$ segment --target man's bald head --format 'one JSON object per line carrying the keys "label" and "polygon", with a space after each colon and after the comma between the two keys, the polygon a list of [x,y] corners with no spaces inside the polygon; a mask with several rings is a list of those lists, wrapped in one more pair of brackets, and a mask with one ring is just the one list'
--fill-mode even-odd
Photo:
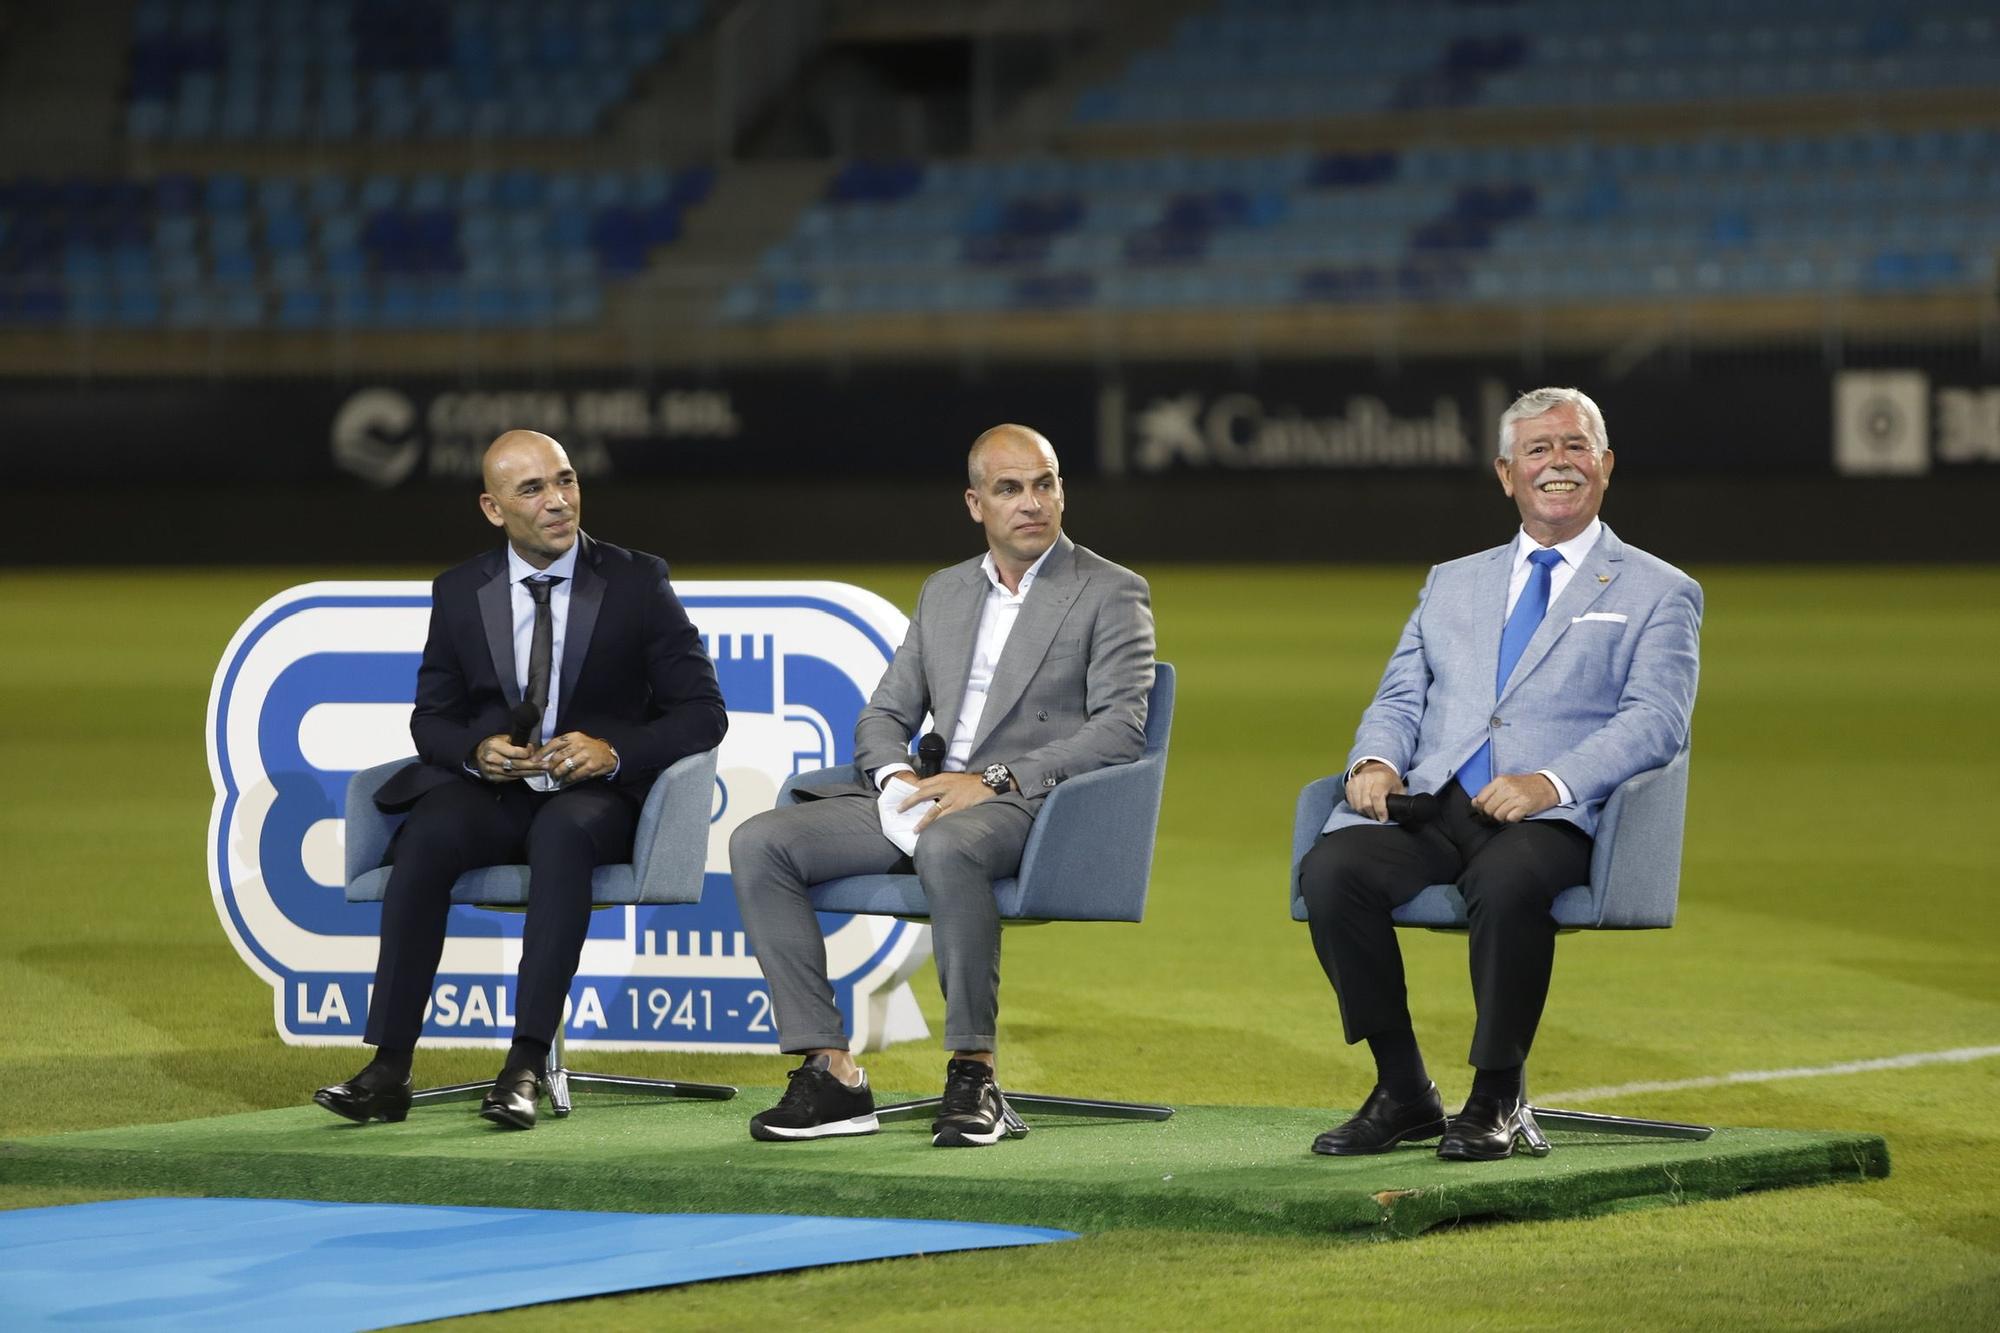
{"label": "man's bald head", "polygon": [[544,433],[523,429],[505,431],[490,443],[482,458],[482,484],[489,493],[495,491],[495,467],[512,468],[530,455],[552,449],[567,467],[568,462],[566,454],[559,442]]}
{"label": "man's bald head", "polygon": [[580,532],[580,491],[575,471],[561,445],[549,435],[529,430],[514,430],[503,433],[487,449],[481,463],[484,487],[479,503],[489,522],[504,530],[512,548],[534,567],[542,570],[573,547]]}
{"label": "man's bald head", "polygon": [[1035,451],[1044,451],[1053,464],[1055,455],[1052,445],[1041,433],[1025,426],[1004,423],[985,430],[975,439],[968,453],[967,468],[969,485],[976,490],[982,486],[986,466],[985,458],[990,446],[1004,443],[1020,445]]}

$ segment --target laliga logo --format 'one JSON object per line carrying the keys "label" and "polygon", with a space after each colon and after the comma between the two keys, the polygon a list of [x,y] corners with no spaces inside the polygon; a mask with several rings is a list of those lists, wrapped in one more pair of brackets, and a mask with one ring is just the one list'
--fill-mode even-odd
{"label": "laliga logo", "polygon": [[[355,1044],[363,1033],[377,950],[380,906],[345,902],[342,817],[348,778],[360,769],[410,754],[409,713],[430,610],[425,583],[327,582],[290,589],[258,608],[235,634],[219,666],[208,705],[208,756],[215,797],[209,831],[210,880],[218,915],[243,961],[272,985],[278,1033],[291,1044]],[[852,761],[852,727],[908,624],[891,603],[848,584],[802,582],[689,582],[676,588],[713,657],[731,721],[719,758],[701,903],[620,907],[594,912],[565,1022],[568,1041],[607,1048],[775,1052],[776,1032],[767,991],[738,916],[726,858],[729,835],[740,822],[771,806],[784,779],[796,772]],[[930,955],[928,929],[894,919],[823,914],[830,977],[857,1046],[874,1047],[927,1035],[906,978]],[[483,1045],[509,1036],[521,931],[519,916],[456,906],[423,1031],[431,1044]]]}

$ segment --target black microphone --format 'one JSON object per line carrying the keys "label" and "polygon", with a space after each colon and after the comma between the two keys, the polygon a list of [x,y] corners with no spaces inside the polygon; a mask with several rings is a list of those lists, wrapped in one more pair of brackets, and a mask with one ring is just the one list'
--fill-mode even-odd
{"label": "black microphone", "polygon": [[515,747],[526,746],[540,719],[541,711],[532,702],[524,700],[513,707],[509,716],[510,724],[509,743]]}
{"label": "black microphone", "polygon": [[947,750],[947,743],[939,733],[934,732],[923,735],[918,742],[916,752],[917,759],[916,768],[917,775],[920,779],[935,776],[940,772]]}
{"label": "black microphone", "polygon": [[1439,815],[1439,799],[1434,793],[1399,793],[1385,796],[1385,805],[1388,818],[1400,824],[1410,826],[1420,826],[1433,820]]}

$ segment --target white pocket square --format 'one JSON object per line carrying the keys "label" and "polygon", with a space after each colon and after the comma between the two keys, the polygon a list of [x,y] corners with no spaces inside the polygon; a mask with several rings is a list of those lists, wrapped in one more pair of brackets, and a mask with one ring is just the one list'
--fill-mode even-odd
{"label": "white pocket square", "polygon": [[1572,618],[1572,624],[1590,621],[1598,621],[1622,624],[1627,623],[1628,618],[1626,614],[1610,612],[1589,612]]}

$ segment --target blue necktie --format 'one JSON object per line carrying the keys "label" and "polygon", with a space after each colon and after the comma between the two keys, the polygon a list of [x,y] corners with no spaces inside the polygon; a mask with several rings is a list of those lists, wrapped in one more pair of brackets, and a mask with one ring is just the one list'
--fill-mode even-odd
{"label": "blue necktie", "polygon": [[[1557,550],[1550,548],[1531,552],[1529,577],[1503,629],[1495,685],[1496,701],[1546,613],[1550,599],[1552,569],[1562,558]],[[1469,795],[1476,795],[1492,779],[1490,738],[1459,770],[1457,779]]]}

